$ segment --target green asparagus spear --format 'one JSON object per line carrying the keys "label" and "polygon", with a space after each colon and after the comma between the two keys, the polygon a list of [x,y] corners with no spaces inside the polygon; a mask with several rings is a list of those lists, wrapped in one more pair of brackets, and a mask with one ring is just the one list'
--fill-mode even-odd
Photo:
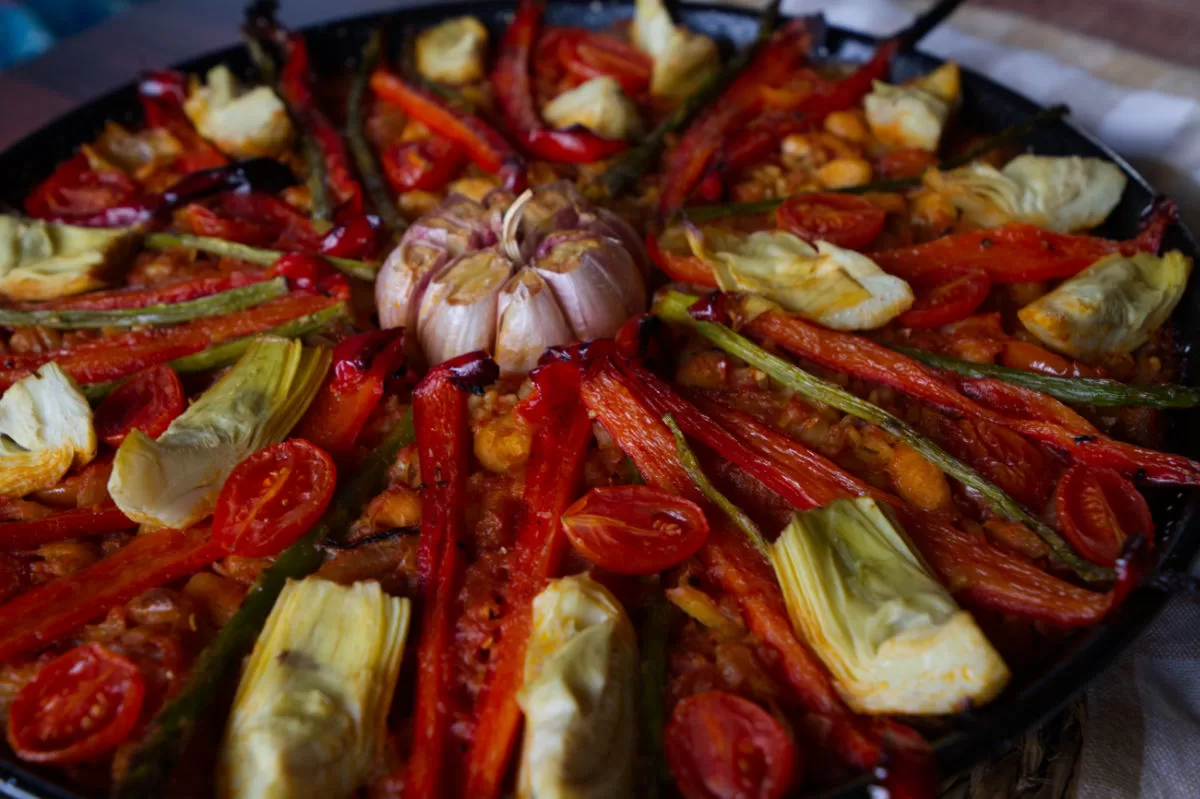
{"label": "green asparagus spear", "polygon": [[780,0],[772,0],[763,10],[759,18],[759,30],[755,42],[739,51],[723,67],[692,94],[685,98],[674,111],[636,146],[629,149],[598,178],[598,184],[609,198],[618,197],[633,188],[640,177],[651,169],[664,146],[667,134],[682,130],[705,108],[718,99],[725,90],[749,63],[754,54],[776,28],[779,12]]}
{"label": "green asparagus spear", "polygon": [[[220,256],[238,259],[269,266],[286,253],[251,246],[218,238],[161,232],[149,234],[143,241],[145,248],[162,251],[172,248],[190,248]],[[367,281],[373,281],[378,267],[368,262],[329,256],[319,256],[330,262],[333,266],[348,276]]]}
{"label": "green asparagus spear", "polygon": [[[199,352],[170,361],[166,364],[179,374],[188,374],[206,371],[230,365],[236,362],[259,336],[268,335],[286,338],[295,338],[316,332],[335,320],[341,318],[349,318],[349,313],[344,304],[340,304],[297,318],[258,334],[251,335],[216,344]],[[105,398],[125,380],[119,379],[100,383],[89,384],[82,387],[83,394],[92,402],[97,402]]]}
{"label": "green asparagus spear", "polygon": [[667,649],[672,607],[660,589],[653,594],[640,630],[641,674],[639,707],[642,723],[643,798],[658,799],[661,795],[661,777],[667,770],[663,745],[663,737],[666,724],[665,703],[667,668]]}
{"label": "green asparagus spear", "polygon": [[112,799],[139,799],[163,795],[168,779],[190,740],[200,719],[210,710],[221,685],[252,647],[280,592],[288,579],[300,579],[315,571],[323,563],[318,544],[326,539],[340,540],[367,502],[385,487],[387,472],[401,449],[412,442],[414,435],[411,410],[377,448],[366,457],[354,475],[343,482],[319,523],[306,535],[282,553],[250,589],[237,613],[200,655],[181,690],[156,716],[131,758],[124,774],[111,793]]}
{"label": "green asparagus spear", "polygon": [[655,308],[655,313],[666,321],[692,326],[704,337],[722,349],[756,367],[781,384],[810,400],[820,402],[877,426],[901,440],[943,471],[981,494],[1001,518],[1024,524],[1043,540],[1056,558],[1083,579],[1091,581],[1108,581],[1114,579],[1113,571],[1090,563],[1075,553],[1070,546],[1057,532],[1034,517],[1000,488],[948,453],[909,425],[883,409],[768,352],[724,325],[697,321],[690,316],[689,308],[698,298],[671,291]]}
{"label": "green asparagus spear", "polygon": [[346,134],[348,146],[353,157],[364,187],[385,227],[394,239],[399,238],[407,225],[400,214],[380,171],[379,166],[365,134],[363,119],[363,101],[371,74],[380,60],[382,45],[382,31],[377,28],[370,35],[364,47],[347,96],[347,121]]}
{"label": "green asparagus spear", "polygon": [[112,327],[130,327],[142,325],[171,325],[206,317],[224,315],[256,306],[287,293],[286,280],[281,277],[182,302],[159,304],[137,308],[102,310],[89,310],[55,309],[37,310],[0,309],[0,325],[11,327],[39,326],[65,330]]}
{"label": "green asparagus spear", "polygon": [[921,362],[971,378],[994,378],[1040,392],[1066,402],[1101,407],[1138,406],[1160,408],[1188,408],[1200,405],[1200,388],[1169,384],[1126,384],[1112,379],[1080,378],[1066,378],[991,364],[982,364],[958,359],[913,348],[889,344],[891,348]]}
{"label": "green asparagus spear", "polygon": [[666,414],[662,420],[671,431],[675,440],[676,452],[688,476],[706,498],[722,510],[747,537],[757,550],[769,560],[770,552],[768,544],[753,520],[715,487],[704,472],[697,458],[688,445],[686,438],[671,414]]}
{"label": "green asparagus spear", "polygon": [[[938,168],[942,170],[951,170],[969,163],[989,152],[1021,138],[1037,128],[1058,121],[1070,112],[1066,105],[1056,105],[1044,109],[1028,119],[984,140],[958,157],[945,161]],[[700,222],[731,216],[748,215],[770,212],[794,196],[798,197],[804,195],[791,195],[749,202],[695,206],[686,210],[687,217],[693,221]],[[862,185],[829,190],[838,193],[859,194],[873,192],[894,192],[920,185],[922,181],[921,175],[874,182]]]}

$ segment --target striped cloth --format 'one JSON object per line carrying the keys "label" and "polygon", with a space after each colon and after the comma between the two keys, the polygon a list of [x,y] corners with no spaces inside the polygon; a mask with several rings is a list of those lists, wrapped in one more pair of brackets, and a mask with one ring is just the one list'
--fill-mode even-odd
{"label": "striped cloth", "polygon": [[[955,60],[1041,103],[1068,102],[1073,120],[1125,155],[1159,189],[1175,197],[1193,231],[1200,230],[1200,72],[1126,51],[1112,44],[1003,12],[966,6],[925,39],[921,48],[935,55]],[[1076,799],[1180,799],[1200,796],[1200,605],[1177,598],[1114,668],[1090,685],[1087,694],[1088,716],[1076,785]],[[785,0],[784,9],[791,15],[823,11],[832,24],[881,36],[900,29],[930,3],[911,0]],[[1030,785],[1027,796],[1042,795]]]}

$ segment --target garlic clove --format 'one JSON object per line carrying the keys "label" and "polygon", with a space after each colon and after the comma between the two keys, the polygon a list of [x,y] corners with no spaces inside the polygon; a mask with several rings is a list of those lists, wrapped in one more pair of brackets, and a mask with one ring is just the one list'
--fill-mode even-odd
{"label": "garlic clove", "polygon": [[564,317],[557,300],[544,278],[531,269],[522,269],[505,285],[499,296],[494,358],[504,373],[526,373],[536,366],[539,358],[548,347],[569,344],[573,339],[571,328]]}
{"label": "garlic clove", "polygon": [[380,269],[375,282],[375,297],[380,323],[383,328],[414,327],[416,320],[416,310],[430,278],[450,260],[450,255],[445,247],[418,241],[402,243],[391,252]]}
{"label": "garlic clove", "polygon": [[464,353],[492,348],[497,317],[497,302],[500,291],[513,271],[513,264],[494,248],[489,248],[463,255],[446,265],[430,282],[421,301],[419,313],[418,337],[424,352],[430,363],[437,364]]}
{"label": "garlic clove", "polygon": [[576,336],[583,340],[611,336],[630,316],[645,310],[646,294],[641,273],[628,252],[615,240],[578,231],[551,234],[541,244],[532,265],[551,287],[562,311]]}

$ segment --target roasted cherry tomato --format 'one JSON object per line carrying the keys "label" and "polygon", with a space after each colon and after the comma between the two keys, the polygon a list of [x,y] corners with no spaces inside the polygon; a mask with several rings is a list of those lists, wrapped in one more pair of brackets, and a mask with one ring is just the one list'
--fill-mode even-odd
{"label": "roasted cherry tomato", "polygon": [[372,215],[357,213],[348,215],[322,239],[320,247],[322,254],[335,257],[358,259],[370,257],[377,249],[381,227],[379,218]]}
{"label": "roasted cherry tomato", "polygon": [[1069,359],[1030,342],[1014,339],[1005,340],[1000,362],[1005,366],[1062,377],[1071,377],[1094,378],[1103,376],[1098,369]]}
{"label": "roasted cherry tomato", "polygon": [[662,234],[648,233],[646,240],[647,251],[652,261],[673,280],[685,283],[690,283],[713,287],[717,286],[716,279],[710,267],[692,253],[680,227],[668,227]]}
{"label": "roasted cherry tomato", "polygon": [[790,232],[807,241],[824,240],[836,246],[854,250],[864,250],[882,231],[886,216],[886,212],[863,198],[847,194],[829,193],[812,193],[788,199],[776,211],[775,221],[777,227]]}
{"label": "roasted cherry tomato", "polygon": [[616,79],[628,96],[637,96],[649,87],[653,65],[652,59],[633,45],[611,36],[588,31],[571,29],[563,32],[558,42],[558,54],[562,61],[565,71],[581,82],[597,77],[607,76]]}
{"label": "roasted cherry tomato", "polygon": [[88,644],[71,650],[43,667],[32,681],[21,690],[9,710],[7,735],[14,752],[24,760],[43,763],[68,764],[94,758],[113,750],[130,735],[139,717],[145,692],[144,680],[136,665],[126,658],[96,644]]}
{"label": "roasted cherry tomato", "polygon": [[652,574],[674,566],[690,557],[702,546],[708,535],[709,525],[699,505],[660,489],[641,485],[596,487],[565,511],[562,517],[563,526],[574,547],[591,562],[607,570],[622,574]]}
{"label": "roasted cherry tomato", "polygon": [[278,258],[268,271],[270,277],[282,276],[287,278],[290,287],[301,292],[321,293],[334,298],[348,301],[350,297],[350,287],[345,277],[336,271],[325,258],[305,253],[286,253]]}
{"label": "roasted cherry tomato", "polygon": [[386,178],[396,192],[407,192],[416,190],[436,191],[442,188],[453,179],[466,158],[466,153],[460,144],[443,137],[438,136],[427,139],[398,143],[384,149],[381,160]]}
{"label": "roasted cherry tomato", "polygon": [[1126,538],[1134,534],[1141,534],[1149,545],[1153,544],[1154,530],[1152,516],[1145,500],[1132,482],[1115,470],[1079,465],[1067,470],[1060,480],[1055,493],[1055,510],[1061,531],[1079,553],[1097,565],[1112,567],[1120,555]]}
{"label": "roasted cherry tomato", "polygon": [[978,269],[949,267],[926,274],[909,282],[916,296],[913,306],[896,319],[897,326],[915,329],[926,329],[937,328],[966,318],[976,311],[987,297],[992,284],[986,272]]}
{"label": "roasted cherry tomato", "polygon": [[292,439],[259,450],[236,466],[219,494],[213,522],[213,540],[232,554],[249,557],[264,557],[278,553],[298,539],[314,525],[329,504],[336,482],[336,470],[333,460],[323,450],[303,439]]}
{"label": "roasted cherry tomato", "polygon": [[957,458],[964,461],[1023,505],[1033,510],[1040,510],[1049,498],[1053,475],[1047,457],[1039,448],[1019,434],[997,424],[977,419],[950,419],[943,417],[938,423],[937,442]]}
{"label": "roasted cherry tomato", "polygon": [[777,719],[757,704],[728,692],[712,691],[693,695],[679,702],[665,731],[665,752],[679,790],[686,799],[779,799],[793,783],[798,769],[796,749],[787,731]]}
{"label": "roasted cherry tomato", "polygon": [[879,180],[885,180],[918,177],[927,169],[938,165],[937,155],[928,151],[914,148],[891,150],[874,160],[873,172]]}
{"label": "roasted cherry tomato", "polygon": [[25,200],[25,210],[31,217],[42,218],[92,214],[127,203],[138,194],[137,185],[123,173],[113,170],[93,170],[84,153],[79,153],[59,166],[51,176],[33,190]]}
{"label": "roasted cherry tomato", "polygon": [[98,407],[95,414],[96,436],[116,448],[133,429],[138,429],[151,438],[156,438],[164,432],[172,421],[182,413],[186,406],[186,400],[180,379],[172,369],[165,365],[157,365],[138,373],[116,388]]}

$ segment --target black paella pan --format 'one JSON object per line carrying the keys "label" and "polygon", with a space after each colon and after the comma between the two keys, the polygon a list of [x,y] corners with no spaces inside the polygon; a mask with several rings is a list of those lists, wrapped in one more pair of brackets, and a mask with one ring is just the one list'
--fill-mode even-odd
{"label": "black paella pan", "polygon": [[[1163,608],[1167,595],[1149,588],[1139,588],[1104,622],[1082,631],[1056,662],[1033,679],[1015,683],[998,699],[982,709],[956,718],[933,743],[943,775],[963,770],[999,751],[1009,742],[1067,704],[1125,651]],[[106,120],[135,124],[142,114],[132,82],[74,111],[30,135],[0,155],[0,204],[17,209],[25,195],[80,145],[99,134]],[[1141,214],[1155,196],[1154,190],[1125,160],[1097,140],[1068,123],[1062,122],[1036,130],[1026,140],[1038,154],[1095,156],[1117,163],[1130,179],[1121,202],[1100,232],[1115,239],[1136,234]],[[1185,571],[1200,548],[1200,492],[1164,488],[1148,494],[1158,530],[1158,568],[1163,571]],[[996,131],[1027,119],[1039,109],[1035,103],[972,71],[963,69],[963,118],[968,126],[983,133]],[[316,71],[326,74],[342,73],[354,62],[368,34],[383,18],[372,14],[306,29]],[[676,9],[677,21],[735,47],[754,38],[758,23],[754,12],[715,5],[687,5]],[[475,14],[496,34],[503,30],[515,4],[508,1],[484,5],[460,2],[420,6],[389,15],[385,20],[399,37],[402,27],[425,27],[452,16]],[[0,794],[20,799],[80,799],[87,795],[18,761],[0,743]],[[1174,317],[1181,383],[1196,384],[1200,362],[1200,289],[1194,279]],[[632,15],[632,3],[554,0],[547,10],[546,23],[603,29]],[[246,50],[238,45],[176,65],[182,70],[200,74],[219,62],[249,76],[250,62]],[[1172,449],[1192,457],[1200,457],[1200,436],[1186,411],[1172,414]],[[905,52],[894,61],[892,79],[897,82],[932,70],[940,61],[918,52]],[[834,59],[848,43],[871,43],[870,37],[829,27],[825,47]],[[1195,259],[1198,253],[1192,235],[1178,223],[1167,234],[1163,249],[1178,249]],[[822,795],[845,797],[866,794],[866,777],[842,785]]]}

